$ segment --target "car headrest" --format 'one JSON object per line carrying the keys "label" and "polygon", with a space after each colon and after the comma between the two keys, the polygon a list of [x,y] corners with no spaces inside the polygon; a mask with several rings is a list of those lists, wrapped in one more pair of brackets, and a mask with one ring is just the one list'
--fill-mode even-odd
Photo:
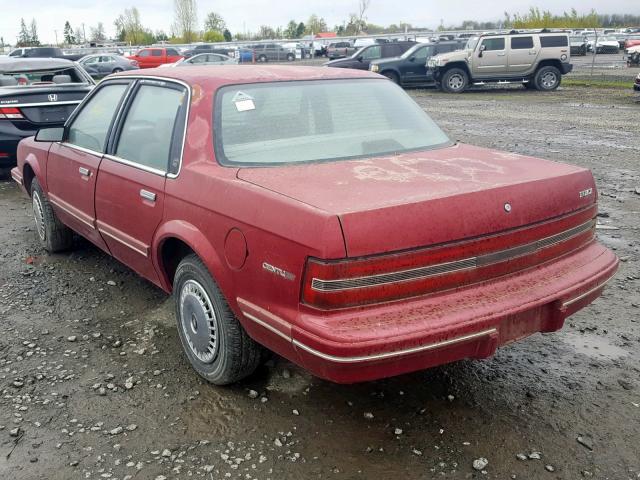
{"label": "car headrest", "polygon": [[16,78],[11,76],[4,75],[0,75],[0,86],[13,86],[18,84],[18,82]]}
{"label": "car headrest", "polygon": [[71,76],[69,75],[54,75],[52,79],[53,83],[60,84],[67,83],[71,83]]}

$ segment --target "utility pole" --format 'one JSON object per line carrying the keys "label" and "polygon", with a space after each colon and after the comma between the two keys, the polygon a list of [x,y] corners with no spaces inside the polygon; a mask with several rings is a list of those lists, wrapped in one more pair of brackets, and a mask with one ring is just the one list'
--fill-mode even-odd
{"label": "utility pole", "polygon": [[58,43],[57,30],[54,29],[55,38],[56,46],[58,46]]}
{"label": "utility pole", "polygon": [[86,43],[86,36],[85,29],[85,25],[86,24],[82,23],[83,36],[83,40],[82,42],[83,44]]}

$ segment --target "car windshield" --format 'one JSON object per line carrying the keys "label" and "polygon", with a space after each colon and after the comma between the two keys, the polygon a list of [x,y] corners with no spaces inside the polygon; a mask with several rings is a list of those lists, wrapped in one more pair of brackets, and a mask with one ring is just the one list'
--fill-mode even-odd
{"label": "car windshield", "polygon": [[[81,75],[76,68],[64,68],[60,69],[53,69],[34,71],[23,71],[1,72],[0,78],[6,79],[0,85],[1,86],[32,86],[58,84],[85,84],[89,81]],[[10,81],[5,81],[9,78],[14,78]]]}
{"label": "car windshield", "polygon": [[242,165],[265,166],[289,163],[303,163],[396,154],[408,151],[433,149],[451,144],[450,140],[419,106],[402,90],[391,82],[373,79],[278,82],[228,86],[220,89],[216,96],[215,119],[216,156],[222,165]]}
{"label": "car windshield", "polygon": [[479,40],[479,37],[471,37],[467,42],[465,48],[467,50],[475,50]]}

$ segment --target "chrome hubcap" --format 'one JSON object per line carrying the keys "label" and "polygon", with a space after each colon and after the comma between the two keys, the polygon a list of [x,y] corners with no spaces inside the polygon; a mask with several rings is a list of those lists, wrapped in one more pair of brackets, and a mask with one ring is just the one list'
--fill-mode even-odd
{"label": "chrome hubcap", "polygon": [[551,72],[546,72],[542,77],[542,85],[546,88],[551,88],[556,85],[557,78],[555,74]]}
{"label": "chrome hubcap", "polygon": [[212,363],[216,358],[218,347],[217,323],[215,313],[212,304],[206,291],[196,280],[188,280],[183,284],[180,294],[180,321],[183,334],[190,349],[194,356],[204,363]]}
{"label": "chrome hubcap", "polygon": [[464,81],[462,76],[458,74],[455,74],[449,78],[448,84],[451,89],[458,90],[462,88],[464,84]]}
{"label": "chrome hubcap", "polygon": [[42,203],[39,195],[37,191],[34,191],[32,197],[33,209],[36,227],[37,232],[41,240],[45,241],[46,237],[46,233],[44,221],[44,216]]}

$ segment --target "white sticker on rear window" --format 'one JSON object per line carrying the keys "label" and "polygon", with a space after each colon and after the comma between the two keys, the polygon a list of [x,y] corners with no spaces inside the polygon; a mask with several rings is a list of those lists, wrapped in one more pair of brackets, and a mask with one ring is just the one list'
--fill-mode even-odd
{"label": "white sticker on rear window", "polygon": [[255,105],[252,97],[243,92],[239,91],[233,96],[232,101],[236,107],[237,111],[242,112],[256,109],[255,108]]}

